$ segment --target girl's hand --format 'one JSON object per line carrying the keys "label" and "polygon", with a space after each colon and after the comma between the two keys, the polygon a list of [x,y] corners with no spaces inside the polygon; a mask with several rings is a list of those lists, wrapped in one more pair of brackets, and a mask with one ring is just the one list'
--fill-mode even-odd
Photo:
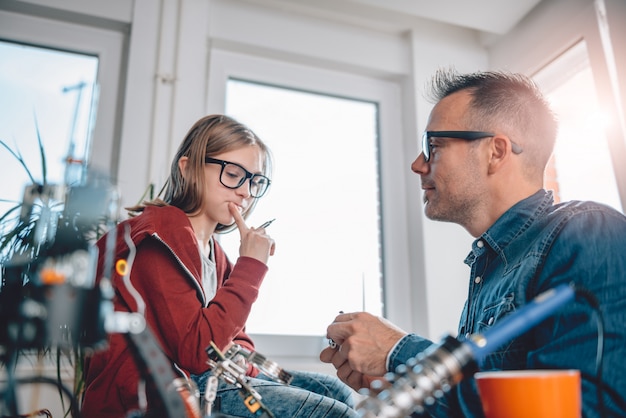
{"label": "girl's hand", "polygon": [[238,210],[235,204],[229,203],[228,207],[230,212],[234,219],[240,234],[240,245],[239,252],[240,256],[245,256],[254,258],[266,264],[270,256],[274,255],[275,249],[275,242],[266,232],[264,228],[257,229],[248,227]]}

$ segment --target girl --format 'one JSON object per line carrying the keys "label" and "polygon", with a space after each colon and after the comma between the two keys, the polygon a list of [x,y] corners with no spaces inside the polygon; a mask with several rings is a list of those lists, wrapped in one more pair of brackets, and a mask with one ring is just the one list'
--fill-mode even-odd
{"label": "girl", "polygon": [[[128,209],[131,217],[118,225],[114,260],[126,258],[135,251],[130,273],[130,282],[145,304],[141,304],[117,272],[113,272],[112,279],[116,293],[114,301],[116,311],[143,312],[148,327],[175,369],[196,381],[202,392],[210,372],[205,350],[212,343],[223,352],[234,343],[254,352],[254,344],[245,331],[245,324],[267,270],[267,261],[274,252],[276,244],[263,228],[249,228],[244,221],[270,186],[271,158],[269,149],[251,130],[231,118],[221,115],[210,115],[201,119],[190,129],[173,160],[162,198]],[[124,417],[132,411],[145,409],[139,401],[147,396],[148,413],[153,395],[140,387],[141,375],[123,334],[109,334],[109,348],[87,359],[85,366],[86,387],[82,410],[84,417]],[[277,418],[310,417],[356,417],[351,398],[352,390],[333,377],[314,373],[291,371],[293,378],[291,385],[276,384],[251,364],[246,364],[248,382],[262,397],[262,402]],[[245,405],[237,387],[220,380],[216,402],[221,413],[239,417],[255,417]],[[239,229],[241,240],[238,259],[232,264],[213,235]],[[106,235],[98,243],[101,253],[97,277],[103,274]]]}

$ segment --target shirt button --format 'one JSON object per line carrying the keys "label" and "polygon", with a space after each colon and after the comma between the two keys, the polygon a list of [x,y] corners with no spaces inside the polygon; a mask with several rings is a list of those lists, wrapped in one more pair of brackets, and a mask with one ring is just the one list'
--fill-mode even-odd
{"label": "shirt button", "polygon": [[484,246],[484,242],[481,240],[479,240],[476,244],[478,248],[482,248]]}
{"label": "shirt button", "polygon": [[469,339],[471,336],[471,335],[469,332],[465,334],[465,337]]}
{"label": "shirt button", "polygon": [[490,317],[488,321],[488,325],[492,325],[494,322],[494,317]]}
{"label": "shirt button", "polygon": [[478,284],[481,282],[482,278],[479,276],[477,276],[474,280],[475,283]]}

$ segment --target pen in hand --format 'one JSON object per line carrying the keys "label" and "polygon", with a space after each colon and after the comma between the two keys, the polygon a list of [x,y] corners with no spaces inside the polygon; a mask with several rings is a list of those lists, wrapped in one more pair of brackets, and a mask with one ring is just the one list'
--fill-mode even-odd
{"label": "pen in hand", "polygon": [[273,223],[276,219],[275,218],[270,220],[269,220],[265,222],[261,225],[255,229],[259,229],[266,228]]}

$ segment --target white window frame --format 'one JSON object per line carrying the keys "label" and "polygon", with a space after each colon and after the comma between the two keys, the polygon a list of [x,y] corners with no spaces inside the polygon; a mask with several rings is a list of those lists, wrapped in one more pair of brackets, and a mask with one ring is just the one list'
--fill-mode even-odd
{"label": "white window frame", "polygon": [[[410,327],[411,302],[409,293],[411,276],[410,272],[409,235],[407,228],[406,180],[410,167],[404,165],[404,149],[401,119],[401,97],[399,84],[389,81],[297,64],[292,62],[272,60],[213,48],[211,52],[207,100],[207,113],[223,113],[225,109],[226,84],[229,78],[234,78],[342,97],[352,98],[377,103],[379,110],[379,153],[380,171],[383,260],[384,316],[401,327]],[[287,367],[321,371],[330,369],[319,362],[319,352],[328,342],[322,337],[296,337],[273,335],[253,335],[257,348],[261,353]]]}

